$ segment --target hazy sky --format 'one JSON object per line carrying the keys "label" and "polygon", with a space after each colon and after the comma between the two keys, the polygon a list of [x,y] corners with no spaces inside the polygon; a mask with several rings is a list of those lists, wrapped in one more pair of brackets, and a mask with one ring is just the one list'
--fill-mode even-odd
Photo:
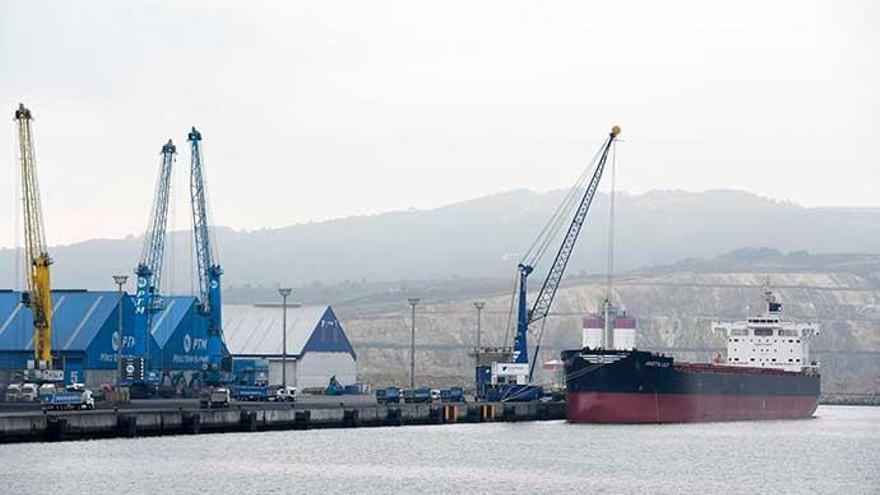
{"label": "hazy sky", "polygon": [[493,2],[214,2],[202,1],[52,2],[0,0],[0,109],[9,119],[0,141],[7,166],[0,179],[0,247],[16,242],[17,145],[12,114],[20,100],[34,111],[38,167],[50,244],[137,234],[145,227],[163,142],[173,137],[179,148],[174,227],[187,228],[190,216],[184,201],[189,155],[184,139],[193,123],[203,132],[215,223],[249,229],[413,207],[424,208],[514,188],[544,190],[569,186],[614,123],[623,127],[618,185],[624,190],[737,188],[810,206],[880,206],[880,1],[853,1],[659,2],[655,1]]}

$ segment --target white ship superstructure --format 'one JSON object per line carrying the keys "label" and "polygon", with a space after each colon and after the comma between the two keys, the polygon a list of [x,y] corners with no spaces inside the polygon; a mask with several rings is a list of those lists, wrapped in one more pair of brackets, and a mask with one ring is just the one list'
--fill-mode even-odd
{"label": "white ship superstructure", "polygon": [[782,306],[771,289],[767,286],[764,291],[765,310],[763,314],[748,318],[746,321],[728,322],[712,321],[713,331],[725,333],[727,340],[727,349],[726,364],[734,366],[769,368],[797,372],[816,367],[816,363],[809,360],[809,341],[819,334],[819,326],[815,323],[798,323],[784,321],[782,317]]}
{"label": "white ship superstructure", "polygon": [[582,346],[591,349],[620,350],[631,350],[635,348],[636,328],[636,320],[625,311],[605,300],[597,313],[589,313],[583,320]]}

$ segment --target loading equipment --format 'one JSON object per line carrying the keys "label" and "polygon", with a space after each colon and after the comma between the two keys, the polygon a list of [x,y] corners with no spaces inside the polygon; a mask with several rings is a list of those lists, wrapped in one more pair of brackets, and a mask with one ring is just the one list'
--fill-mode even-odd
{"label": "loading equipment", "polygon": [[[601,179],[610,150],[620,132],[620,127],[614,126],[602,146],[581,177],[572,188],[517,267],[518,274],[516,286],[517,314],[517,324],[512,349],[493,350],[494,355],[506,358],[488,363],[480,360],[482,351],[477,348],[476,388],[479,396],[490,401],[525,401],[538,399],[542,392],[541,387],[532,384],[532,377],[540,348],[540,342],[543,332],[543,324],[538,337],[534,356],[530,366],[527,341],[531,325],[539,321],[544,322],[550,309]],[[532,308],[528,309],[527,290],[528,278],[564,224],[564,219],[574,205],[578,205]],[[579,202],[575,202],[593,163],[597,164]]]}

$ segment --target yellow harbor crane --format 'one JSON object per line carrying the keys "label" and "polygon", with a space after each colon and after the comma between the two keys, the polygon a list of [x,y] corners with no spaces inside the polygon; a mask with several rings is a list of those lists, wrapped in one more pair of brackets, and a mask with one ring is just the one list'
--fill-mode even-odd
{"label": "yellow harbor crane", "polygon": [[57,381],[63,379],[63,370],[53,370],[51,346],[52,328],[52,301],[50,285],[50,265],[52,261],[48,253],[35,166],[34,148],[31,127],[32,113],[21,103],[15,113],[18,129],[22,190],[22,201],[24,224],[25,260],[27,267],[27,291],[23,293],[22,302],[33,313],[34,333],[34,360],[25,372],[27,378],[39,381]]}

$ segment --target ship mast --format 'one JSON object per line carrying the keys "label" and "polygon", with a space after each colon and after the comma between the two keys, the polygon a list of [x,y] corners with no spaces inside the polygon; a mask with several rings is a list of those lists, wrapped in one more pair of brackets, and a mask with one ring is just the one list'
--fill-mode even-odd
{"label": "ship mast", "polygon": [[603,309],[604,313],[603,322],[603,333],[602,344],[604,348],[609,349],[613,348],[613,331],[611,319],[611,310],[613,290],[614,237],[615,217],[615,193],[616,171],[616,145],[611,150],[611,184],[609,198],[609,222],[607,256],[607,266],[606,297],[603,303]]}

